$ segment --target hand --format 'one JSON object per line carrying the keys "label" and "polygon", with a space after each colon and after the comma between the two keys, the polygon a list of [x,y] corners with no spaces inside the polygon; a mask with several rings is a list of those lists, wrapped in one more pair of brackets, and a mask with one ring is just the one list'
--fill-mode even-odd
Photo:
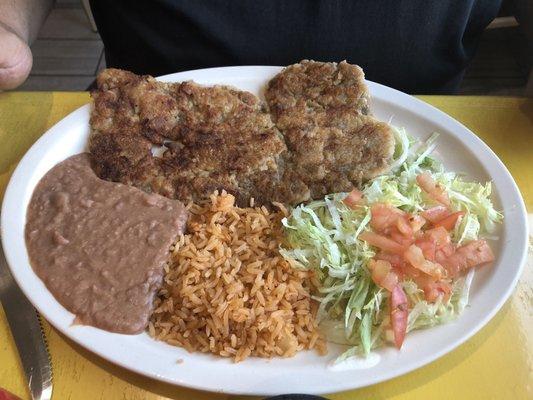
{"label": "hand", "polygon": [[0,23],[0,91],[5,90],[13,89],[20,85],[25,81],[29,74],[32,66],[32,56],[30,48],[24,40],[15,33]]}

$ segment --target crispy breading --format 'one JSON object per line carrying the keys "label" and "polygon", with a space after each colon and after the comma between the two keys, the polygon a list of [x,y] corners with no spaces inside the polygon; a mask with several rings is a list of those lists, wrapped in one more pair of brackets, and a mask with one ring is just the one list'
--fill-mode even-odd
{"label": "crispy breading", "polygon": [[[150,76],[138,76],[124,71],[109,69],[100,74],[97,81],[98,89],[92,93],[95,105],[91,117],[92,132],[90,142],[90,150],[93,155],[95,171],[103,178],[118,181],[182,200],[199,200],[216,189],[224,189],[238,197],[240,203],[247,203],[251,196],[261,200],[272,191],[271,187],[278,179],[278,158],[286,148],[282,138],[258,99],[250,93],[222,86],[204,87],[191,82],[171,84],[158,82]],[[158,158],[152,154],[153,145],[164,145],[166,150]]]}
{"label": "crispy breading", "polygon": [[329,193],[348,191],[354,186],[385,171],[388,167],[394,148],[393,134],[390,127],[369,115],[369,94],[364,79],[364,73],[360,67],[343,62],[339,63],[323,63],[305,60],[286,68],[269,82],[265,95],[273,119],[277,127],[284,135],[290,156],[290,162],[295,172],[310,189],[312,198],[319,198]]}
{"label": "crispy breading", "polygon": [[[223,189],[235,195],[240,205],[246,205],[252,196],[258,203],[267,204],[273,201],[295,204],[333,192],[344,191],[384,170],[388,164],[393,142],[389,126],[368,116],[368,93],[361,68],[345,64],[305,62],[286,68],[270,82],[266,92],[270,113],[257,97],[247,92],[224,86],[205,87],[192,82],[172,83],[159,82],[149,76],[139,76],[129,72],[113,69],[104,70],[97,78],[97,89],[92,92],[94,108],[91,114],[91,134],[89,146],[96,173],[102,178],[132,185],[185,201],[203,199],[216,189]],[[159,155],[154,153],[154,146],[163,146]]]}

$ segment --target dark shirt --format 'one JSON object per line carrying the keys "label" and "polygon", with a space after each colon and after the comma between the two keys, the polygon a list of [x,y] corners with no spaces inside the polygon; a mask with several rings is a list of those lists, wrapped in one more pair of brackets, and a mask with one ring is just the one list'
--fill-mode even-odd
{"label": "dark shirt", "polygon": [[305,59],[320,61],[340,61],[345,59],[362,67],[368,79],[411,93],[449,93],[457,89],[467,64],[473,55],[480,35],[499,10],[501,0],[257,0],[116,0],[110,1],[92,0],[91,5],[105,48],[107,65],[145,74],[159,75],[186,70],[227,65],[287,65]]}

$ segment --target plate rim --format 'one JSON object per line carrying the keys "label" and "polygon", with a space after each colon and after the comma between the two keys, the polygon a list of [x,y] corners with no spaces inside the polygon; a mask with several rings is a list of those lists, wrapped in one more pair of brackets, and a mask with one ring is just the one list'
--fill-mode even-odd
{"label": "plate rim", "polygon": [[[406,374],[432,362],[460,346],[472,337],[492,319],[512,294],[523,271],[527,254],[527,217],[525,205],[519,189],[511,174],[503,163],[487,144],[460,122],[433,106],[421,100],[395,89],[367,80],[372,98],[375,91],[386,92],[399,96],[402,100],[401,105],[394,101],[389,102],[396,107],[408,108],[409,103],[432,111],[429,120],[449,126],[449,131],[460,130],[469,134],[461,141],[461,145],[467,147],[464,140],[468,140],[483,148],[481,153],[485,153],[497,165],[493,165],[504,175],[503,179],[511,184],[511,192],[509,196],[513,197],[522,223],[520,227],[524,233],[519,256],[519,266],[511,283],[500,297],[496,305],[489,310],[461,339],[452,341],[430,356],[420,358],[403,368],[397,368],[389,373],[382,374],[367,381],[361,385],[346,384],[336,386],[335,390],[327,386],[322,390],[314,390],[313,393],[321,394],[353,389],[368,386]],[[32,296],[26,293],[24,282],[20,282],[16,272],[11,265],[17,265],[16,261],[6,245],[12,235],[8,231],[9,223],[5,212],[10,209],[18,184],[17,177],[22,174],[24,167],[35,158],[41,148],[46,146],[50,137],[49,133],[60,128],[62,124],[68,125],[70,119],[89,112],[91,103],[82,106],[66,116],[47,130],[28,150],[21,159],[13,173],[6,188],[1,213],[1,237],[7,260],[13,275],[15,279],[27,297],[47,320],[52,325],[71,340],[93,353],[119,366],[156,380],[195,389],[242,395],[273,395],[275,391],[234,390],[226,388],[212,387],[208,385],[188,382],[154,373],[141,368],[124,363],[92,348],[77,336],[70,334],[66,327],[54,324],[54,318],[49,318],[48,313],[32,301]],[[237,71],[242,75],[243,71],[252,78],[265,71],[272,73],[279,71],[282,67],[270,66],[234,66],[199,69],[164,75],[156,79],[164,81],[179,81],[183,75],[194,74],[211,74],[223,71]],[[479,161],[482,166],[486,169],[486,162]],[[488,174],[491,179],[494,175]]]}

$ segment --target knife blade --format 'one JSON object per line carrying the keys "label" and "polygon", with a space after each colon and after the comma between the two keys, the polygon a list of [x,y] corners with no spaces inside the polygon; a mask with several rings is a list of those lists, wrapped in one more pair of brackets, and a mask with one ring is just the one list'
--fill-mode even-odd
{"label": "knife blade", "polygon": [[35,309],[22,292],[11,275],[1,243],[0,246],[0,299],[10,327],[28,383],[31,395],[33,400],[50,400],[52,393],[52,371],[49,354],[40,319]]}

